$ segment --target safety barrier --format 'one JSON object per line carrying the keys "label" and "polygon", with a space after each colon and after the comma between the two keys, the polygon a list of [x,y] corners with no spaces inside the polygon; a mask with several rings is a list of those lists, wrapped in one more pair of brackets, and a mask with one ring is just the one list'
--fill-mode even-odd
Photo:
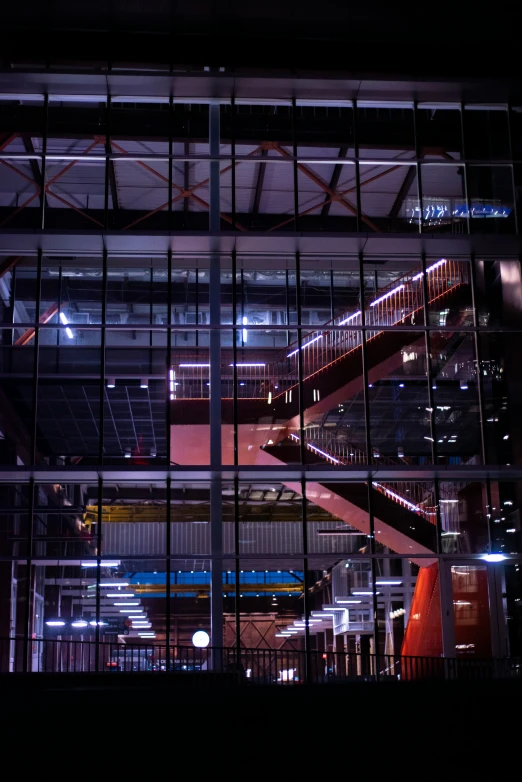
{"label": "safety barrier", "polygon": [[154,643],[121,643],[89,640],[8,638],[0,640],[0,673],[104,673],[115,675],[121,672],[132,673],[179,674],[187,679],[208,672],[228,675],[230,680],[244,685],[295,685],[305,683],[317,684],[354,681],[469,680],[522,678],[522,661],[518,658],[491,659],[426,657],[407,657],[399,655],[381,655],[346,652],[307,651],[292,647],[248,649],[182,646],[170,646]]}

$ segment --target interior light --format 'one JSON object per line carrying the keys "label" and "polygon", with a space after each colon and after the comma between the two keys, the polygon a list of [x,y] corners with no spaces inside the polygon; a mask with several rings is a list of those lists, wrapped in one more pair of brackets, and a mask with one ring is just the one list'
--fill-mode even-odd
{"label": "interior light", "polygon": [[[60,320],[62,324],[67,326],[68,322],[67,318],[63,312],[60,312]],[[70,328],[68,326],[65,330],[68,337],[71,339],[73,338],[73,334]]]}
{"label": "interior light", "polygon": [[463,390],[468,390],[468,385],[467,381],[460,381],[460,389]]}
{"label": "interior light", "polygon": [[121,587],[125,587],[129,586],[129,582],[106,582],[100,584],[100,588],[105,588],[110,587],[108,588]]}
{"label": "interior light", "polygon": [[370,303],[370,306],[373,307],[385,300],[404,288],[405,286],[402,284]]}
{"label": "interior light", "polygon": [[126,448],[125,450],[124,457],[127,458],[131,458],[131,450],[130,448]]}
{"label": "interior light", "polygon": [[139,605],[139,601],[128,601],[126,602],[115,602],[114,605],[119,606],[126,606]]}
{"label": "interior light", "polygon": [[123,593],[114,593],[106,594],[105,596],[109,598],[132,598],[135,596],[134,593],[127,593],[121,592]]}
{"label": "interior light", "polygon": [[107,387],[110,388],[115,388],[116,384],[115,378],[113,377],[108,377],[107,380]]}
{"label": "interior light", "polygon": [[[308,342],[301,346],[301,350],[313,344],[319,340],[323,338],[323,335],[321,334]],[[294,351],[287,355],[287,359],[293,356],[299,352],[299,349],[294,350]]]}
{"label": "interior light", "polygon": [[[247,343],[247,333],[248,335],[247,329],[243,329],[242,332],[242,338],[243,342]],[[242,321],[243,326],[248,324],[248,320],[246,316],[243,316]]]}
{"label": "interior light", "polygon": [[493,563],[504,561],[506,558],[503,554],[499,553],[490,553],[488,554],[487,554],[482,557],[486,562]]}
{"label": "interior light", "polygon": [[350,322],[362,314],[361,311],[358,311],[353,314],[338,324],[340,326],[344,325]]}
{"label": "interior light", "polygon": [[89,622],[89,625],[95,627],[96,625],[101,626],[103,626],[107,624],[106,622],[93,620]]}
{"label": "interior light", "polygon": [[88,622],[84,620],[80,619],[81,620],[76,620],[71,623],[72,627],[80,628],[81,627],[86,627],[88,626]]}
{"label": "interior light", "polygon": [[59,620],[48,620],[47,622],[46,620],[46,625],[50,627],[58,627],[65,626],[65,621]]}
{"label": "interior light", "polygon": [[193,645],[197,648],[203,648],[207,647],[210,641],[210,637],[209,637],[208,633],[202,630],[199,630],[194,633],[192,637],[192,641]]}
{"label": "interior light", "polygon": [[149,388],[148,387],[148,378],[141,378],[140,383],[140,388],[145,389]]}
{"label": "interior light", "polygon": [[[120,565],[120,561],[102,560],[99,563],[101,567],[117,567]],[[96,567],[98,566],[98,562],[94,561],[88,561],[84,562],[81,562],[81,567],[87,568]]]}

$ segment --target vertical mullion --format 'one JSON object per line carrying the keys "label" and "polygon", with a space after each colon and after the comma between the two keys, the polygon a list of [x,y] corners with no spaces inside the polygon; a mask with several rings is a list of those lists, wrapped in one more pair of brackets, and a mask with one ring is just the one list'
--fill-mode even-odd
{"label": "vertical mullion", "polygon": [[237,471],[234,476],[234,550],[235,556],[234,560],[235,564],[235,615],[236,637],[236,654],[237,662],[239,665],[241,650],[241,614],[240,591],[240,550],[239,541],[240,537],[239,518],[239,481]]}
{"label": "vertical mullion", "polygon": [[294,229],[297,233],[299,221],[298,217],[299,211],[298,186],[297,148],[296,123],[296,100],[294,96],[292,100],[292,130],[293,152],[293,171],[294,193]]}
{"label": "vertical mullion", "polygon": [[165,596],[166,600],[165,605],[166,616],[165,620],[166,670],[170,671],[170,651],[171,629],[171,533],[171,484],[170,465],[166,481],[166,560],[165,565],[166,571],[165,575],[166,583],[166,589]]}
{"label": "vertical mullion", "polygon": [[37,260],[36,300],[35,307],[35,324],[34,345],[33,368],[33,386],[32,390],[33,396],[33,410],[31,436],[31,456],[32,464],[36,466],[37,460],[37,429],[38,407],[39,366],[39,353],[40,333],[39,324],[40,318],[41,296],[42,258],[42,251],[40,247],[38,251]]}
{"label": "vertical mullion", "polygon": [[304,417],[304,397],[303,374],[302,339],[301,328],[301,319],[302,315],[301,308],[301,276],[300,253],[296,251],[296,301],[297,315],[298,375],[298,396],[299,418],[299,426],[300,460],[301,465],[305,465],[305,440]]}
{"label": "vertical mullion", "polygon": [[418,129],[417,114],[418,108],[415,100],[413,108],[413,122],[414,140],[416,164],[415,162],[417,177],[417,186],[418,200],[420,208],[419,233],[421,233],[423,229],[423,202],[422,179],[422,174],[420,162],[420,148],[418,134]]}
{"label": "vertical mullion", "polygon": [[100,356],[101,362],[99,398],[99,438],[98,459],[99,465],[103,465],[104,445],[104,409],[106,390],[106,311],[107,289],[107,250],[104,246],[102,261],[102,291],[101,314],[101,352]]}
{"label": "vertical mullion", "polygon": [[[428,389],[428,402],[430,410],[430,436],[432,440],[431,447],[432,462],[434,470],[436,470],[438,454],[437,453],[435,417],[435,407],[433,389],[433,381],[431,363],[431,337],[429,323],[429,296],[428,283],[426,269],[426,256],[423,252],[421,257],[422,265],[423,308],[424,316],[424,325],[426,360],[426,369]],[[438,478],[434,477],[434,495],[436,514],[436,549],[439,554],[442,550],[442,527],[440,511],[440,499],[439,482]]]}
{"label": "vertical mullion", "polygon": [[[482,462],[485,467],[487,464],[487,438],[485,424],[485,415],[483,385],[481,369],[481,348],[478,330],[479,325],[478,318],[477,302],[475,257],[472,255],[470,261],[471,283],[474,335],[475,358],[476,362],[477,380],[477,390],[478,394],[480,423]],[[488,536],[489,550],[490,552],[493,538],[492,531],[493,516],[492,510],[491,480],[489,476],[486,479],[486,496],[487,510],[486,517],[488,521]]]}
{"label": "vertical mullion", "polygon": [[301,477],[301,487],[302,527],[303,549],[303,571],[304,589],[303,593],[305,628],[305,682],[309,683],[311,679],[311,659],[310,636],[309,626],[310,610],[310,604],[308,590],[309,577],[308,556],[308,540],[307,517],[306,480],[304,474]]}
{"label": "vertical mullion", "polygon": [[360,175],[359,150],[358,128],[357,115],[358,107],[356,99],[353,103],[353,118],[354,140],[355,169],[356,179],[356,207],[357,211],[356,218],[356,229],[358,233],[361,232],[361,198]]}
{"label": "vertical mullion", "polygon": [[471,234],[471,207],[469,195],[468,169],[466,159],[465,135],[464,122],[464,104],[460,103],[461,131],[463,176],[467,214],[467,233]]}
{"label": "vertical mullion", "polygon": [[103,494],[103,479],[99,473],[98,480],[98,500],[97,519],[96,564],[96,599],[95,616],[96,620],[95,635],[95,670],[98,671],[100,664],[100,640],[101,602],[101,552],[102,542]]}
{"label": "vertical mullion", "polygon": [[46,200],[45,196],[46,174],[46,159],[47,149],[48,127],[49,101],[49,97],[47,93],[44,97],[43,114],[42,120],[43,126],[42,141],[41,186],[42,190],[41,194],[40,213],[40,218],[39,223],[42,230],[45,226],[45,206]]}
{"label": "vertical mullion", "polygon": [[[173,109],[173,96],[171,93],[169,100],[169,126],[168,149],[169,160],[168,161],[168,231],[172,231],[173,191],[173,161],[172,157],[173,153],[173,137],[172,133],[174,112]],[[169,324],[170,322],[170,310],[169,312]]]}
{"label": "vertical mullion", "polygon": [[231,101],[231,158],[232,158],[231,162],[232,166],[231,170],[232,204],[232,228],[236,230],[236,173],[235,169],[236,167],[235,158],[236,154],[235,145],[235,96],[232,94]]}
{"label": "vertical mullion", "polygon": [[[238,445],[238,402],[237,389],[238,385],[237,370],[237,332],[236,328],[237,316],[237,295],[236,286],[237,264],[237,258],[235,248],[232,252],[232,315],[233,331],[232,335],[233,355],[233,451],[234,465],[238,465],[239,460]],[[241,327],[241,334],[243,330]]]}
{"label": "vertical mullion", "polygon": [[29,504],[27,546],[26,573],[26,599],[24,615],[23,640],[22,671],[25,673],[29,671],[29,644],[30,632],[29,627],[31,620],[32,596],[31,592],[32,574],[33,521],[35,502],[35,486],[34,477],[29,478]]}
{"label": "vertical mullion", "polygon": [[291,340],[290,323],[290,302],[289,279],[289,272],[287,267],[285,270],[285,281],[286,303],[286,314],[287,332],[286,330],[287,345],[290,345]]}
{"label": "vertical mullion", "polygon": [[[171,411],[172,403],[170,397],[170,372],[172,364],[172,283],[172,251],[169,247],[167,258],[167,304],[168,308],[167,327],[166,408],[166,425],[167,461],[166,502],[166,622],[165,628],[166,648],[166,671],[170,670],[171,611],[171,489]],[[172,177],[170,172],[169,181]],[[173,158],[169,157],[171,163]]]}
{"label": "vertical mullion", "polygon": [[[109,230],[109,195],[110,173],[110,168],[111,164],[110,157],[112,149],[111,144],[112,133],[111,129],[112,109],[112,101],[109,93],[107,96],[106,110],[105,161],[104,201],[104,222],[105,230]],[[113,211],[115,207],[113,203]]]}
{"label": "vertical mullion", "polygon": [[368,367],[367,362],[366,339],[364,293],[364,262],[362,251],[359,255],[359,273],[361,296],[361,323],[362,327],[361,340],[361,348],[363,383],[363,395],[365,414],[365,424],[368,480],[367,480],[368,494],[369,542],[372,586],[372,606],[374,630],[374,642],[376,678],[379,679],[378,662],[378,610],[376,590],[375,532],[373,508],[373,491],[371,459],[370,414],[368,391]]}

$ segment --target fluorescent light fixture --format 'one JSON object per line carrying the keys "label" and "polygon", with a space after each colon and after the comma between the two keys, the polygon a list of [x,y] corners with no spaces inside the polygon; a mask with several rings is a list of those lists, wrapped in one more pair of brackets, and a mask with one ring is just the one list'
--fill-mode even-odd
{"label": "fluorescent light fixture", "polygon": [[402,585],[403,582],[400,580],[382,580],[378,579],[376,580],[376,584],[377,586],[388,585],[396,585],[394,586]]}
{"label": "fluorescent light fixture", "polygon": [[107,624],[106,622],[93,620],[89,622],[89,625],[95,627],[96,625],[101,626],[103,626]]}
{"label": "fluorescent light fixture", "polygon": [[[437,268],[443,265],[447,262],[446,259],[442,259],[425,270],[427,274],[431,272]],[[423,272],[418,273],[420,274],[415,275],[412,279],[412,281],[415,281],[422,278],[423,274]]]}
{"label": "fluorescent light fixture", "polygon": [[[247,329],[244,328],[242,331],[242,340],[243,342],[247,342],[247,338],[248,334]],[[242,321],[243,326],[247,325],[248,323],[248,318],[245,316],[243,316]]]}
{"label": "fluorescent light fixture", "polygon": [[381,594],[380,592],[376,592],[364,590],[356,591],[354,589],[353,594],[356,595],[377,595]]}
{"label": "fluorescent light fixture", "polygon": [[[68,321],[64,313],[60,311],[60,320],[62,324],[67,326],[68,325]],[[68,326],[65,330],[68,337],[71,339],[73,338],[73,334],[70,328]]]}
{"label": "fluorescent light fixture", "polygon": [[173,382],[174,380],[174,370],[171,368],[169,371],[169,380]]}
{"label": "fluorescent light fixture", "polygon": [[468,382],[466,381],[460,381],[460,389],[463,390],[468,390]]}
{"label": "fluorescent light fixture", "polygon": [[132,598],[135,596],[134,593],[112,593],[110,594],[106,594],[105,597],[110,598]]}
{"label": "fluorescent light fixture", "polygon": [[362,314],[361,311],[357,311],[357,312],[353,314],[339,323],[338,325],[341,326],[346,324],[350,322]]}
{"label": "fluorescent light fixture", "polygon": [[155,632],[150,632],[152,633],[138,633],[139,637],[148,638],[155,638],[156,636]]}
{"label": "fluorescent light fixture", "polygon": [[178,365],[181,368],[209,368],[211,364],[207,363],[183,363]]}
{"label": "fluorescent light fixture", "polygon": [[370,306],[373,307],[392,296],[392,295],[405,288],[404,284],[401,284],[387,293],[370,303]]}
{"label": "fluorescent light fixture", "polygon": [[[100,567],[117,567],[120,565],[120,561],[104,560],[100,560]],[[98,563],[95,561],[89,561],[85,562],[81,562],[81,567],[87,568],[92,567],[98,567]]]}
{"label": "fluorescent light fixture", "polygon": [[65,626],[65,621],[59,620],[48,620],[47,622],[46,620],[46,625],[50,627],[60,627]]}
{"label": "fluorescent light fixture", "polygon": [[140,383],[140,388],[144,389],[148,388],[148,378],[141,378]]}
{"label": "fluorescent light fixture", "polygon": [[337,599],[336,601],[338,605],[355,604],[361,604],[363,600],[351,599]]}
{"label": "fluorescent light fixture", "polygon": [[486,562],[493,563],[504,561],[506,558],[503,554],[499,553],[490,553],[483,556],[482,559],[486,561]]}
{"label": "fluorescent light fixture", "polygon": [[440,501],[441,503],[450,504],[458,504],[458,499],[441,499]]}
{"label": "fluorescent light fixture", "polygon": [[[264,367],[267,365],[264,363],[236,363],[236,367]],[[235,365],[233,364],[228,365],[232,367]]]}
{"label": "fluorescent light fixture", "polygon": [[88,626],[88,622],[84,620],[76,620],[71,623],[72,628],[73,627],[79,628],[82,627],[86,627]]}
{"label": "fluorescent light fixture", "polygon": [[113,377],[108,377],[107,380],[107,387],[110,388],[115,388],[116,384],[115,378]]}
{"label": "fluorescent light fixture", "polygon": [[125,587],[129,586],[129,582],[107,582],[105,583],[100,583],[100,587],[104,588]]}
{"label": "fluorescent light fixture", "polygon": [[[319,340],[323,338],[323,335],[321,334],[308,342],[301,346],[301,350],[311,345]],[[299,349],[294,350],[294,351],[287,355],[287,358],[291,357],[298,353]]]}
{"label": "fluorescent light fixture", "polygon": [[126,602],[115,602],[114,605],[117,606],[127,606],[138,605],[140,604],[139,601],[130,601]]}
{"label": "fluorescent light fixture", "polygon": [[124,613],[129,615],[134,614],[142,614],[144,610],[145,609],[120,609],[119,613]]}

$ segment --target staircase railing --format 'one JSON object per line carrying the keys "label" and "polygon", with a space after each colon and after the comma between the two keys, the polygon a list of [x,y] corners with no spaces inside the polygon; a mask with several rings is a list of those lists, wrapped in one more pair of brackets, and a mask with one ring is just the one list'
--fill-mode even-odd
{"label": "staircase railing", "polygon": [[[379,492],[408,510],[424,518],[432,523],[436,524],[436,513],[433,495],[427,494],[424,488],[414,481],[400,481],[391,485],[378,482],[372,482],[372,487]],[[305,442],[305,448],[311,452],[320,456],[328,462],[334,464],[343,464],[347,465],[357,463],[343,457],[325,448],[320,448],[311,442]],[[288,437],[296,443],[300,443],[300,437],[292,432]],[[366,454],[364,459],[363,463],[368,464]],[[354,458],[358,459],[358,454],[354,451]],[[360,450],[359,455],[364,453]]]}
{"label": "staircase railing", "polygon": [[[306,380],[362,346],[362,312],[359,310],[345,313],[327,322],[318,329],[311,331],[285,349],[273,363],[257,362],[238,362],[236,366],[237,385],[236,390],[237,398],[274,400],[291,393],[298,383],[299,351],[302,355],[302,378]],[[424,325],[424,284],[422,271],[414,270],[396,279],[388,285],[378,290],[375,298],[365,304],[366,341],[371,341],[382,333],[382,327],[398,325],[414,325],[418,314],[418,325]],[[170,397],[172,399],[209,399],[209,366],[196,352],[192,357],[183,352],[183,358],[172,365],[170,372]],[[426,268],[426,281],[429,303],[433,303],[449,291],[468,282],[467,269],[460,263],[444,259]],[[234,363],[228,362],[221,366],[222,383],[221,394],[223,399],[234,399]]]}

